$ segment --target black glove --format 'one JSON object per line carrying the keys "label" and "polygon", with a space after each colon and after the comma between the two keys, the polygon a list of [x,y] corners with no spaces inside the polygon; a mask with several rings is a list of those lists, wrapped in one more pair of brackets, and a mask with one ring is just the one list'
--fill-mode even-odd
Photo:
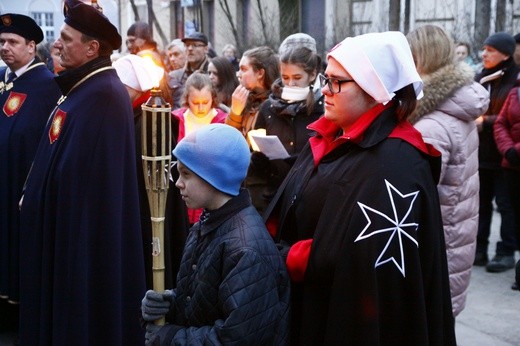
{"label": "black glove", "polygon": [[520,164],[520,157],[514,147],[507,150],[504,155],[507,161],[512,165],[516,165]]}
{"label": "black glove", "polygon": [[174,294],[172,290],[166,290],[162,293],[158,293],[152,290],[148,290],[143,298],[141,308],[142,312],[142,316],[145,321],[150,322],[154,321],[163,317],[168,313],[172,304],[174,298]]}
{"label": "black glove", "polygon": [[147,323],[146,326],[145,341],[145,345],[147,346],[156,345],[160,345],[160,338],[158,334],[158,332],[161,328],[161,326],[156,325],[153,323]]}

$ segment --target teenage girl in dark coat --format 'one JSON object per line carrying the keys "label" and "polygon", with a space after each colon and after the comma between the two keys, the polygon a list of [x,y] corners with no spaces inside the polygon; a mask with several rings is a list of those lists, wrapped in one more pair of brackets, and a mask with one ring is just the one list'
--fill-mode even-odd
{"label": "teenage girl in dark coat", "polygon": [[314,132],[306,128],[308,125],[318,119],[323,113],[323,96],[319,87],[315,85],[321,63],[321,59],[315,50],[315,40],[306,34],[306,39],[314,45],[306,45],[301,43],[297,45],[281,45],[280,50],[280,78],[273,83],[270,96],[261,106],[255,128],[261,128],[266,129],[266,135],[277,135],[290,156],[285,159],[270,159],[261,152],[253,152],[252,157],[252,163],[248,180],[252,194],[254,206],[259,210],[263,210],[272,197],[292,166],[298,155]]}

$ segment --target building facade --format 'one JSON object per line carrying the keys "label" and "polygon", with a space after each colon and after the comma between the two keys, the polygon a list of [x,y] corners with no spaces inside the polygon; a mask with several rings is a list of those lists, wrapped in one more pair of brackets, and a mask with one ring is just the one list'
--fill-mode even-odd
{"label": "building facade", "polygon": [[[240,52],[257,45],[268,45],[274,48],[290,33],[305,32],[315,37],[320,51],[325,52],[345,37],[374,31],[397,30],[405,33],[417,27],[428,23],[443,26],[455,39],[471,42],[475,54],[481,47],[481,43],[491,32],[504,31],[514,34],[520,33],[520,0],[98,0],[105,14],[119,28],[124,40],[128,27],[138,19],[152,24],[154,37],[161,47],[165,47],[171,40],[191,31],[203,31],[209,38],[216,52],[220,54],[222,47],[229,42],[238,47]],[[32,16],[42,28],[48,41],[52,43],[59,35],[59,30],[63,22],[62,6],[63,0],[15,0],[0,2],[0,13],[15,12]]]}

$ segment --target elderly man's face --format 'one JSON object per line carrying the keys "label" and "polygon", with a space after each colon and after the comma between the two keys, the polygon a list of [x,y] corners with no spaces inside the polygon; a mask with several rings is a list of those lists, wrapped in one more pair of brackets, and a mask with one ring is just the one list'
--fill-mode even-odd
{"label": "elderly man's face", "polygon": [[198,41],[192,41],[188,40],[185,42],[186,48],[186,54],[188,63],[193,67],[197,67],[203,62],[208,51],[208,46],[202,42]]}
{"label": "elderly man's face", "polygon": [[183,68],[186,62],[186,52],[184,52],[181,48],[177,46],[174,46],[170,48],[168,52],[168,56],[172,70]]}
{"label": "elderly man's face", "polygon": [[89,41],[85,42],[82,42],[82,33],[66,24],[63,24],[60,33],[60,37],[55,41],[54,46],[59,52],[59,64],[66,69],[73,69],[81,66],[92,59],[92,52],[89,52]]}
{"label": "elderly man's face", "polygon": [[15,71],[30,62],[35,57],[36,45],[34,41],[26,42],[25,38],[17,34],[11,33],[0,33],[0,57],[11,70]]}

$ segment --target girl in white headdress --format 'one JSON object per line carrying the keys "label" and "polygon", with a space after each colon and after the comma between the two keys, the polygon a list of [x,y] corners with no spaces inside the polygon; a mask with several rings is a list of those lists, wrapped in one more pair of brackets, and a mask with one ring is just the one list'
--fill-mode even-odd
{"label": "girl in white headdress", "polygon": [[407,120],[422,92],[422,82],[416,70],[407,40],[399,31],[367,34],[345,39],[327,55],[328,65],[320,79],[325,105],[325,115],[308,126],[317,133],[303,150],[263,216],[282,251],[286,256],[286,264],[292,283],[292,312],[291,343],[296,344],[345,345],[404,345],[456,345],[452,313],[441,216],[436,185],[440,164],[439,152],[423,141],[421,136]]}

